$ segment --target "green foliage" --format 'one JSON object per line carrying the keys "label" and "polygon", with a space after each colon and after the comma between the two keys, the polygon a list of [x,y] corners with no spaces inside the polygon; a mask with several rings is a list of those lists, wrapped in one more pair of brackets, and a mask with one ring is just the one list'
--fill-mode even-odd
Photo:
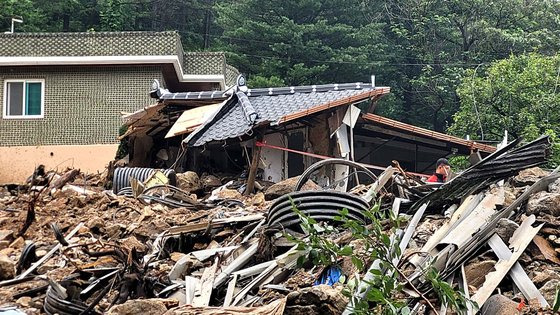
{"label": "green foliage", "polygon": [[560,132],[560,94],[558,90],[560,71],[560,55],[548,57],[532,53],[513,57],[492,63],[488,68],[478,72],[468,71],[457,90],[461,100],[460,110],[454,115],[454,122],[449,131],[461,137],[468,135],[473,139],[494,140],[501,140],[506,129],[513,138],[522,137],[528,141],[532,140],[543,134],[549,134],[554,142],[552,163],[557,165],[560,161],[560,149],[556,140]]}
{"label": "green foliage", "polygon": [[440,278],[438,273],[435,268],[430,268],[425,275],[426,279],[430,282],[439,299],[445,304],[453,310],[458,310],[460,314],[465,311],[470,307],[474,310],[478,310],[478,305],[474,302],[470,300],[465,296],[463,292],[454,289],[449,283],[445,281]]}
{"label": "green foliage", "polygon": [[[365,271],[365,261],[379,261],[379,269],[371,269],[371,280],[364,280],[354,279],[348,282],[343,293],[353,301],[353,314],[409,314],[410,310],[403,296],[403,289],[405,284],[402,280],[400,271],[393,261],[400,256],[399,240],[389,235],[395,235],[396,230],[403,225],[404,218],[392,216],[392,212],[385,212],[380,210],[379,204],[374,205],[371,209],[365,212],[365,216],[372,222],[366,226],[362,223],[348,218],[348,209],[342,209],[339,216],[334,217],[340,224],[340,230],[331,226],[319,223],[299,210],[292,203],[292,209],[300,217],[302,230],[307,234],[306,238],[300,239],[287,234],[285,236],[297,245],[298,250],[303,250],[306,254],[299,257],[298,264],[301,266],[308,262],[318,266],[328,267],[337,265],[341,257],[349,257],[353,265],[360,271]],[[461,293],[457,292],[448,284],[439,280],[436,273],[429,276],[430,282],[442,301],[446,301],[451,308],[459,312],[465,311],[468,301]],[[342,245],[332,240],[329,236],[340,233],[341,231],[350,232],[355,240],[363,240],[364,247],[358,251],[350,245]],[[358,299],[352,295],[362,282],[368,283],[370,289],[364,299]]]}
{"label": "green foliage", "polygon": [[[326,0],[285,1],[281,0],[185,0],[167,1],[145,0],[1,0],[0,5],[0,30],[9,30],[11,16],[22,16],[25,23],[16,25],[16,31],[34,32],[39,31],[57,32],[65,31],[145,30],[149,31],[178,30],[186,50],[223,50],[228,52],[228,61],[248,76],[250,86],[255,87],[343,82],[367,81],[375,73],[377,85],[391,86],[391,95],[380,100],[376,110],[387,117],[444,132],[453,123],[452,133],[483,136],[477,118],[473,118],[475,103],[483,124],[484,138],[491,140],[502,135],[502,126],[508,126],[512,132],[531,138],[537,133],[548,132],[556,137],[556,90],[551,88],[556,77],[555,57],[543,57],[560,51],[560,2],[545,0],[502,0],[494,1],[472,0],[396,0],[392,1]],[[511,87],[512,75],[518,75],[525,65],[529,68]],[[496,102],[501,115],[492,115],[491,110]],[[519,106],[524,101],[540,106]],[[550,113],[550,118],[543,119],[545,113]],[[525,56],[502,59],[529,53]]]}
{"label": "green foliage", "polygon": [[260,75],[255,75],[248,78],[248,83],[246,84],[252,88],[273,87],[278,87],[285,86],[286,84],[284,80],[276,76],[265,77]]}
{"label": "green foliage", "polygon": [[[129,140],[127,136],[120,141],[116,154],[115,159],[121,159],[125,157],[129,152],[129,147],[128,149],[129,144]],[[122,125],[119,129],[119,136],[120,136],[124,135],[127,131],[128,130],[128,126],[126,125]]]}
{"label": "green foliage", "polygon": [[555,296],[554,302],[552,308],[554,312],[558,312],[560,309],[560,286],[557,286]]}
{"label": "green foliage", "polygon": [[471,166],[467,156],[462,156],[456,155],[458,156],[453,156],[448,159],[452,169],[455,172],[461,171],[466,169]]}

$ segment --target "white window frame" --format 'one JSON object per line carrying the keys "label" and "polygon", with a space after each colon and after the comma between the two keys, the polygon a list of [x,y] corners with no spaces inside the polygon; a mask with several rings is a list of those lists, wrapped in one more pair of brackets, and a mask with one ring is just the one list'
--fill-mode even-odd
{"label": "white window frame", "polygon": [[[45,79],[4,79],[3,100],[3,119],[39,119],[44,118],[44,109],[45,87]],[[24,92],[25,90],[26,83],[41,83],[41,115],[25,115],[25,101],[26,93],[23,93],[22,107],[22,115],[8,115],[8,98],[7,100],[8,93],[7,89],[8,87],[8,83],[15,83],[20,82],[24,83]]]}

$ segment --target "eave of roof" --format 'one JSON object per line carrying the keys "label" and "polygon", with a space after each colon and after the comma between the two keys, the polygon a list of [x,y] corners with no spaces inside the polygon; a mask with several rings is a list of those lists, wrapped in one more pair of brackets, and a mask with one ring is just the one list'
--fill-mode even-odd
{"label": "eave of roof", "polygon": [[219,83],[222,88],[225,88],[225,79],[224,75],[196,75],[184,74],[180,60],[176,55],[158,56],[146,55],[148,56],[62,56],[40,57],[0,57],[0,67],[5,66],[39,66],[62,65],[66,66],[87,65],[128,65],[151,64],[172,64],[179,82],[214,82]]}
{"label": "eave of roof", "polygon": [[451,143],[469,148],[470,149],[476,149],[482,152],[491,153],[497,150],[494,146],[478,143],[476,141],[468,140],[453,136],[438,132],[415,126],[404,123],[391,119],[370,113],[362,114],[362,118],[368,121],[373,122],[388,127],[424,137],[438,140]]}
{"label": "eave of roof", "polygon": [[311,115],[332,108],[343,105],[354,103],[365,99],[372,98],[375,100],[380,97],[391,92],[389,87],[380,87],[373,90],[366,91],[363,93],[340,99],[326,103],[320,105],[309,109],[283,116],[278,120],[276,124],[279,124]]}

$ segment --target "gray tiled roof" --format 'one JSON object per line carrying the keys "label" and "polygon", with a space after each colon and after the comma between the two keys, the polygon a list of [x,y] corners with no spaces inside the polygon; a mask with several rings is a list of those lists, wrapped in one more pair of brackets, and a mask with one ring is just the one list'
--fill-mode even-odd
{"label": "gray tiled roof", "polygon": [[[349,84],[278,88],[268,89],[257,89],[249,90],[245,93],[239,92],[229,98],[218,112],[184,140],[188,145],[199,146],[212,141],[219,141],[250,134],[253,127],[257,125],[266,124],[274,125],[281,123],[280,119],[288,115],[304,111],[334,101],[343,99],[375,90],[370,84],[355,83]],[[256,114],[254,121],[249,121],[247,113],[247,102],[240,102],[239,98],[246,99]]]}

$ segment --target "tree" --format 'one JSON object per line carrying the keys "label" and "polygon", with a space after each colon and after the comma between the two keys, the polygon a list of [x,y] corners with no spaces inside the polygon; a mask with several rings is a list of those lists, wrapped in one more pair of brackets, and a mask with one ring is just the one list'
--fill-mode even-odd
{"label": "tree", "polygon": [[[545,56],[532,53],[512,57],[492,63],[485,71],[468,70],[457,90],[461,103],[460,109],[454,116],[454,124],[449,128],[449,132],[462,137],[469,136],[473,139],[490,140],[501,140],[505,130],[515,138],[522,137],[526,140],[532,140],[545,133],[551,135],[554,141],[560,133],[560,55]],[[560,153],[556,144],[553,161],[556,165],[560,160]]]}
{"label": "tree", "polygon": [[339,1],[329,0],[286,1],[274,0],[269,1],[246,0],[216,3],[217,23],[223,31],[220,42],[220,47],[230,52],[230,60],[246,74],[250,80],[252,75],[260,77],[255,82],[279,81],[275,77],[279,78],[288,85],[314,84],[330,82],[349,82],[368,79],[372,73],[373,66],[371,61],[380,49],[383,41],[378,40],[382,37],[380,24],[376,22],[369,22],[359,9],[362,1],[352,0]]}

